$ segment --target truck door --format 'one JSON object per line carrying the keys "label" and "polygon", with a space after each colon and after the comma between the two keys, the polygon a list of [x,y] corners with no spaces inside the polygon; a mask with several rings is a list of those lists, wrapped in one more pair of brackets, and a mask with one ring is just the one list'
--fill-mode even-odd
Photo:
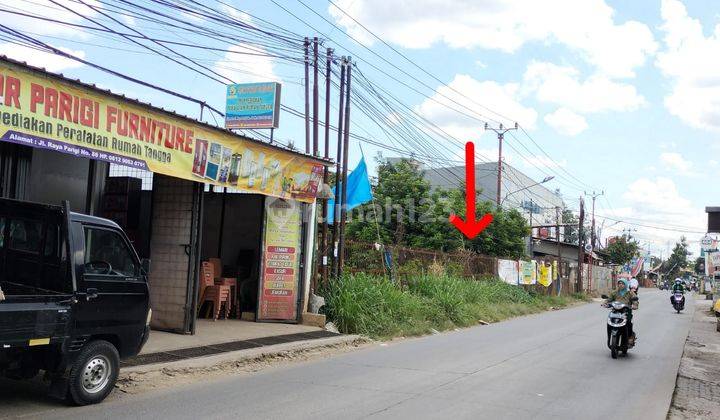
{"label": "truck door", "polygon": [[80,298],[75,313],[75,326],[77,335],[114,335],[123,341],[119,344],[124,348],[133,348],[141,338],[144,329],[149,303],[147,285],[141,273],[141,267],[137,256],[126,237],[119,229],[106,226],[73,222],[72,227],[76,250],[76,259],[82,259],[79,263],[78,288]]}
{"label": "truck door", "polygon": [[0,346],[10,346],[45,345],[61,341],[67,336],[70,316],[70,307],[73,289],[68,267],[68,256],[63,227],[64,219],[62,209],[58,207],[10,200],[0,199],[0,286],[6,298],[0,302]]}

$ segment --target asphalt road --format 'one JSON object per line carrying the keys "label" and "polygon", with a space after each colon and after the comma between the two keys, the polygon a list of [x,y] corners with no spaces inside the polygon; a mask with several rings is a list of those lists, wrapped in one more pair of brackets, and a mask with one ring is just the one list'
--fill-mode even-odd
{"label": "asphalt road", "polygon": [[207,418],[248,418],[299,419],[326,418],[492,418],[605,419],[610,418],[665,419],[674,389],[677,370],[692,316],[693,304],[689,301],[685,312],[676,315],[670,304],[668,292],[642,291],[640,309],[636,313],[636,330],[640,340],[626,358],[612,359],[605,343],[605,323],[607,311],[596,303],[438,335],[375,346],[351,353],[260,372],[249,376],[231,376],[218,380],[168,388],[143,395],[110,400],[98,406],[70,408],[55,404],[36,395],[32,397],[21,387],[10,388],[5,381],[0,386],[0,416],[9,414],[48,418],[170,418],[174,419]]}

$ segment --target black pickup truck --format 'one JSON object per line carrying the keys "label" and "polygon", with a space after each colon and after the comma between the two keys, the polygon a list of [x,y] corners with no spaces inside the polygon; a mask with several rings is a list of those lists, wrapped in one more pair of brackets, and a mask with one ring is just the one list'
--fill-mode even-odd
{"label": "black pickup truck", "polygon": [[70,212],[68,203],[56,206],[4,199],[0,199],[0,374],[15,379],[32,379],[42,370],[50,384],[50,394],[78,405],[99,403],[112,391],[118,376],[120,359],[137,355],[148,338],[151,313],[147,278],[148,260],[140,261],[128,238],[117,224],[108,220]]}

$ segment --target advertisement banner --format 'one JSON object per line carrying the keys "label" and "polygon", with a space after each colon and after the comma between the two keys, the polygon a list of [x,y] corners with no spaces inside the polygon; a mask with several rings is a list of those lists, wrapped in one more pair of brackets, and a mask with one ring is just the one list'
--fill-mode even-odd
{"label": "advertisement banner", "polygon": [[543,262],[538,263],[538,282],[547,288],[553,281],[553,272],[552,265]]}
{"label": "advertisement banner", "polygon": [[528,285],[532,285],[537,283],[537,265],[536,261],[519,261],[518,263],[520,267],[520,284]]}
{"label": "advertisement banner", "polygon": [[720,270],[720,252],[707,252],[705,259],[705,275],[709,276],[713,276],[716,271]]}
{"label": "advertisement banner", "polygon": [[312,202],[321,183],[323,167],[320,162],[235,135],[230,132],[203,124],[88,87],[84,87],[66,80],[0,59],[0,140],[146,170],[174,177],[283,198]]}
{"label": "advertisement banner", "polygon": [[272,198],[265,198],[265,217],[261,285],[259,291],[257,320],[268,320],[295,321],[297,317],[297,305],[300,274],[301,236],[302,228],[301,207],[297,202]]}
{"label": "advertisement banner", "polygon": [[513,260],[508,260],[498,259],[498,277],[507,283],[514,285],[518,284],[519,271],[518,268],[518,262]]}
{"label": "advertisement banner", "polygon": [[248,129],[278,128],[281,84],[273,82],[261,83],[232,84],[227,86],[225,128]]}

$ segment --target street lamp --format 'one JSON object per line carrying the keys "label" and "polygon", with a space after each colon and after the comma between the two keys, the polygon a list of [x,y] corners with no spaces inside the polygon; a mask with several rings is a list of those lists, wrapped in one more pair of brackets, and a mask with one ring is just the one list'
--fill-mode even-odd
{"label": "street lamp", "polygon": [[511,195],[516,193],[530,188],[539,185],[546,183],[555,178],[553,177],[555,176],[548,176],[543,179],[543,180],[514,191],[507,194],[505,196],[501,202],[501,204]]}

